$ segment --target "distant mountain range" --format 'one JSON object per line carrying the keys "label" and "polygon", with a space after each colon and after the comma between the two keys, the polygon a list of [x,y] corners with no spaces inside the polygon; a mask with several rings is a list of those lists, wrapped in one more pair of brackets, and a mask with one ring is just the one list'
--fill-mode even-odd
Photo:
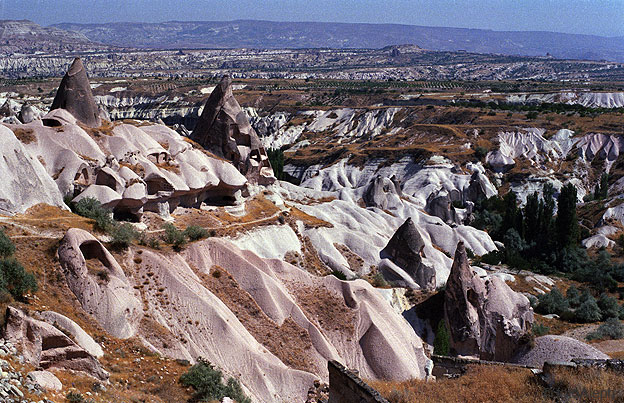
{"label": "distant mountain range", "polygon": [[197,22],[175,21],[156,23],[122,23],[88,24],[64,23],[53,26],[59,28],[80,33],[93,41],[113,46],[168,49],[188,48],[380,48],[391,45],[406,44],[415,44],[425,49],[451,51],[463,50],[479,53],[497,53],[511,55],[542,56],[549,54],[557,58],[618,61],[624,63],[624,37],[607,37],[549,32],[531,32],[497,31],[478,29],[431,27],[391,24],[336,23],[310,22],[280,22],[249,20],[230,21],[203,21]]}
{"label": "distant mountain range", "polygon": [[0,51],[8,53],[25,53],[44,52],[77,51],[91,49],[103,48],[104,46],[94,43],[81,33],[73,31],[69,31],[53,27],[43,27],[33,22],[26,20],[0,20]]}

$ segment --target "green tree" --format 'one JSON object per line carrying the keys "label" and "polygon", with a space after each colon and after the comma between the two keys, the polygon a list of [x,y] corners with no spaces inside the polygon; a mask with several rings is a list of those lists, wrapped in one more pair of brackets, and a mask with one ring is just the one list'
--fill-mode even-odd
{"label": "green tree", "polygon": [[580,306],[575,310],[574,315],[575,319],[579,322],[587,323],[599,321],[601,318],[601,312],[599,307],[594,297],[588,293],[584,293],[582,297],[582,301]]}
{"label": "green tree", "polygon": [[607,173],[603,173],[601,176],[599,183],[597,183],[595,189],[594,194],[594,198],[597,200],[605,199],[608,195],[608,181],[609,177]]}
{"label": "green tree", "polygon": [[580,304],[580,299],[581,295],[578,289],[575,285],[571,285],[568,289],[566,293],[566,298],[570,306],[575,308],[576,307]]}
{"label": "green tree", "polygon": [[284,165],[284,152],[280,149],[268,149],[267,154],[272,167],[274,172],[275,177],[280,180],[284,179],[283,169]]}
{"label": "green tree", "polygon": [[555,220],[557,240],[561,248],[576,247],[578,242],[579,233],[579,229],[576,209],[577,195],[577,189],[573,184],[569,183],[563,187],[560,193],[557,204],[558,208],[557,216]]}
{"label": "green tree", "polygon": [[602,320],[605,320],[609,318],[615,318],[619,317],[620,307],[616,299],[610,296],[605,293],[600,295],[597,304],[601,311]]}
{"label": "green tree", "polygon": [[6,235],[2,229],[0,229],[0,258],[6,258],[10,256],[12,256],[15,251],[15,247],[10,238]]}
{"label": "green tree", "polygon": [[540,216],[540,205],[539,198],[537,192],[535,192],[528,196],[526,204],[524,210],[524,219],[526,240],[528,243],[537,242],[540,230]]}
{"label": "green tree", "polygon": [[550,292],[543,294],[538,297],[538,302],[535,311],[541,314],[555,314],[560,315],[568,310],[569,306],[567,301],[561,292],[558,288],[554,287]]}
{"label": "green tree", "polygon": [[439,321],[435,335],[434,342],[434,354],[445,356],[448,356],[450,353],[450,336],[444,319]]}

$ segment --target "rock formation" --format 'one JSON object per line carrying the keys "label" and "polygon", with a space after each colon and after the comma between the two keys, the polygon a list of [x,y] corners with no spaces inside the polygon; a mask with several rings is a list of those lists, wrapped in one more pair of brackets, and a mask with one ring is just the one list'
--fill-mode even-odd
{"label": "rock formation", "polygon": [[[10,214],[25,212],[28,208],[40,203],[58,206],[63,206],[63,200],[58,188],[38,159],[32,157],[10,129],[0,124],[0,178],[0,214]],[[28,134],[28,131],[22,133]]]}
{"label": "rock formation", "polygon": [[541,368],[545,362],[569,362],[573,359],[608,359],[609,357],[601,351],[590,345],[573,338],[559,335],[547,335],[536,338],[533,346],[528,345],[523,348],[513,357],[512,362],[525,365]]}
{"label": "rock formation", "polygon": [[207,100],[199,120],[191,135],[191,139],[202,145],[205,149],[220,157],[231,161],[240,172],[247,177],[250,182],[261,184],[269,184],[274,182],[275,178],[267,155],[255,131],[251,126],[247,117],[234,97],[232,91],[232,82],[230,77],[225,75],[213,91]]}
{"label": "rock formation", "polygon": [[45,369],[54,368],[75,370],[84,372],[102,381],[108,380],[109,375],[101,366],[97,359],[82,348],[60,330],[50,324],[31,318],[20,310],[9,306],[6,313],[5,325],[3,333],[4,338],[18,348],[27,363]]}
{"label": "rock formation", "polygon": [[101,121],[98,108],[95,103],[86,71],[80,58],[76,58],[63,78],[60,84],[50,110],[59,109],[64,109],[71,113],[79,122],[89,127],[97,127],[101,126]]}
{"label": "rock formation", "polygon": [[[113,335],[138,337],[153,351],[165,356],[193,361],[201,355],[230,375],[238,377],[255,402],[302,401],[315,379],[327,380],[327,360],[339,360],[369,379],[398,379],[423,378],[426,359],[421,341],[414,331],[367,282],[360,280],[344,282],[333,276],[319,277],[279,260],[261,258],[249,251],[242,251],[227,240],[212,238],[191,244],[181,255],[142,248],[140,252],[131,248],[123,262],[128,274],[124,274],[104,247],[85,231],[71,228],[60,244],[58,256],[69,286],[85,309],[102,327]],[[244,297],[247,304],[255,310],[254,320],[242,311],[238,301],[233,313],[232,302]],[[274,334],[266,334],[266,329],[294,332],[275,345]],[[329,311],[321,318],[308,305],[322,304]],[[132,292],[134,286],[142,288],[142,303],[138,305]],[[296,359],[298,370],[287,360]],[[108,275],[98,274],[104,269],[98,261],[107,269]],[[265,330],[259,333],[259,322]],[[216,283],[209,287],[211,277]]]}
{"label": "rock formation", "polygon": [[[424,256],[423,251],[425,244],[412,219],[408,218],[397,230],[386,246],[379,254],[382,259],[388,258],[406,274],[417,283],[420,288],[431,290],[436,289],[436,274],[435,269],[424,264],[422,260]],[[382,273],[387,280],[391,282],[404,279],[404,274],[397,270],[391,271],[391,267],[385,264],[382,268]]]}
{"label": "rock formation", "polygon": [[446,323],[450,333],[450,345],[454,353],[465,356],[477,356],[484,360],[509,361],[524,344],[524,336],[530,331],[533,320],[533,313],[528,299],[521,294],[515,292],[499,277],[481,278],[470,267],[463,242],[457,244],[455,257],[445,292],[444,311]]}
{"label": "rock formation", "polygon": [[451,198],[446,190],[441,192],[433,193],[428,197],[425,209],[427,213],[440,218],[446,223],[451,224],[456,224],[460,222],[454,206],[453,206]]}
{"label": "rock formation", "polygon": [[376,207],[384,210],[388,208],[388,199],[389,195],[396,195],[398,198],[401,194],[400,184],[394,175],[391,179],[382,177],[378,175],[370,183],[362,195],[362,199],[367,207]]}
{"label": "rock formation", "polygon": [[[232,204],[238,191],[246,184],[246,178],[231,164],[208,153],[199,146],[192,145],[176,132],[161,124],[144,124],[137,126],[121,123],[110,123],[98,129],[86,129],[77,124],[77,119],[65,109],[55,109],[39,120],[26,124],[8,126],[19,135],[22,144],[6,127],[0,127],[0,138],[6,133],[7,140],[0,147],[0,172],[7,172],[7,179],[19,174],[19,184],[0,200],[0,208],[12,213],[20,212],[34,204],[41,203],[64,206],[61,195],[70,195],[77,201],[86,197],[95,197],[106,207],[120,215],[139,219],[144,211],[152,211],[167,216],[178,207],[199,207],[201,203]],[[56,182],[56,200],[41,193],[49,193],[49,184]],[[0,185],[0,196],[6,186],[14,186],[10,180]],[[21,197],[23,202],[13,203]]]}
{"label": "rock formation", "polygon": [[86,231],[76,228],[69,229],[61,241],[58,252],[59,259],[69,287],[76,296],[86,312],[97,317],[102,326],[112,335],[119,338],[127,338],[135,335],[137,323],[141,313],[141,303],[121,268],[114,258],[98,240]]}

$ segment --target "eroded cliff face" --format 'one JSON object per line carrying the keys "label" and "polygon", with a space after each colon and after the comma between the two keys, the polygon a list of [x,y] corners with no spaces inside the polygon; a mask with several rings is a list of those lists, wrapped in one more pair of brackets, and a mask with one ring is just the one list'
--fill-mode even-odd
{"label": "eroded cliff face", "polygon": [[[120,265],[97,240],[85,231],[72,228],[65,236],[59,248],[60,264],[66,271],[66,281],[81,304],[108,332],[119,337],[139,336],[149,348],[162,355],[191,360],[201,356],[233,375],[240,375],[241,382],[258,401],[269,402],[281,399],[301,402],[315,379],[327,380],[327,360],[339,360],[369,379],[406,379],[423,377],[426,359],[421,341],[406,321],[365,281],[342,281],[332,276],[318,277],[282,261],[261,258],[251,252],[242,251],[225,239],[211,239],[194,243],[181,254],[167,253],[145,248],[132,248]],[[94,273],[93,264],[109,274],[105,276]]]}
{"label": "eroded cliff face", "polygon": [[527,297],[514,291],[498,277],[481,278],[469,265],[464,244],[460,242],[455,253],[455,257],[444,295],[444,316],[450,335],[450,345],[453,352],[463,356],[476,356],[484,360],[509,361],[527,343],[522,337],[530,332],[533,321],[533,312]]}

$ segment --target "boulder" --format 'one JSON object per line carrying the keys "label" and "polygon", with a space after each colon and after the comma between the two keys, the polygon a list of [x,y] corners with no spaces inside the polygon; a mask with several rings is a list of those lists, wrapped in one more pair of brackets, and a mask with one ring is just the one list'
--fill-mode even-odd
{"label": "boulder", "polygon": [[27,379],[33,384],[46,391],[62,391],[63,386],[60,380],[52,373],[48,371],[42,370],[44,371],[32,371],[27,374]]}
{"label": "boulder", "polygon": [[39,313],[39,316],[46,322],[70,334],[77,344],[95,357],[100,358],[104,355],[104,353],[100,345],[94,341],[92,337],[80,327],[77,323],[65,316],[53,311],[45,311]]}
{"label": "boulder", "polygon": [[536,338],[533,348],[528,345],[516,353],[511,362],[541,368],[545,362],[570,362],[574,359],[608,359],[608,356],[590,345],[570,337],[555,335],[547,335]]}
{"label": "boulder", "polygon": [[[423,251],[425,243],[414,223],[410,216],[397,230],[386,246],[380,253],[381,259],[388,259],[406,273],[423,289],[432,290],[436,288],[436,274],[435,269],[424,264],[421,258],[425,257]],[[396,275],[403,277],[401,272],[397,270],[388,270],[391,266],[386,264],[380,267],[384,276],[387,281],[392,281]]]}
{"label": "boulder", "polygon": [[23,123],[29,123],[37,119],[40,119],[44,114],[37,108],[33,106],[28,104],[24,104],[21,109],[18,115],[19,121]]}
{"label": "boulder", "polygon": [[202,145],[205,149],[220,157],[231,161],[234,165],[250,182],[265,185],[273,183],[275,179],[267,154],[256,133],[250,124],[247,116],[234,97],[232,91],[232,82],[229,76],[225,75],[219,84],[212,92],[207,100],[199,120],[191,135],[191,139]]}
{"label": "boulder", "polygon": [[86,373],[102,381],[108,381],[109,374],[102,367],[96,358],[77,344],[60,330],[46,322],[40,321],[28,316],[22,311],[10,306],[6,310],[5,326],[3,332],[3,338],[16,346],[23,356],[26,362],[37,367],[45,369],[54,368],[79,371]]}
{"label": "boulder", "polygon": [[452,351],[458,355],[473,356],[488,360],[509,361],[524,345],[533,322],[533,314],[529,300],[523,295],[515,292],[499,277],[482,278],[470,267],[463,242],[458,242],[455,257],[447,283],[444,304],[444,314],[447,327],[450,331],[450,343]]}
{"label": "boulder", "polygon": [[78,121],[87,126],[92,127],[97,127],[101,126],[100,114],[94,99],[86,71],[80,58],[76,58],[63,78],[60,84],[50,110],[59,109],[64,109],[70,112]]}

